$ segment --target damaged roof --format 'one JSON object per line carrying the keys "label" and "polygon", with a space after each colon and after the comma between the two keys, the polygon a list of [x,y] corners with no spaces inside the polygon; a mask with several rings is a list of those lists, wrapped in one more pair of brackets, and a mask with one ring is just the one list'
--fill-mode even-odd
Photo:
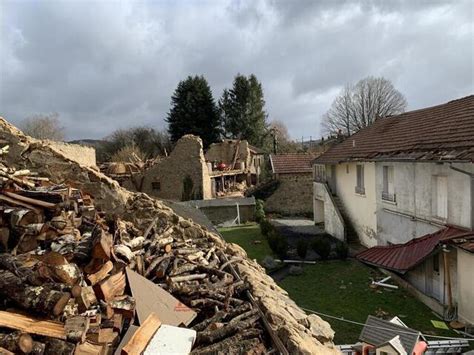
{"label": "damaged roof", "polygon": [[370,126],[361,130],[349,137],[343,142],[333,147],[316,159],[314,163],[331,164],[347,161],[374,161],[378,160],[419,161],[453,161],[474,162],[474,94],[444,104],[408,112],[399,115],[378,119]]}
{"label": "damaged roof", "polygon": [[314,159],[314,156],[310,154],[305,154],[291,153],[289,154],[270,154],[270,160],[271,164],[273,173],[277,174],[290,173],[312,173],[312,163]]}
{"label": "damaged roof", "polygon": [[451,244],[467,251],[474,252],[474,231],[469,231],[463,230],[453,227],[447,227],[436,232],[417,238],[413,239],[406,243],[386,246],[376,246],[363,251],[356,255],[357,259],[368,264],[399,272],[404,273],[416,266],[433,253],[440,243],[444,243]]}

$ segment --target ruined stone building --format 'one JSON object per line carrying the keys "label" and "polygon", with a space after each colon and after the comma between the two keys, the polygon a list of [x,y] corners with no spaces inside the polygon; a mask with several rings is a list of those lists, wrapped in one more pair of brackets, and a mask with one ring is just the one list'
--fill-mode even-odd
{"label": "ruined stone building", "polygon": [[144,192],[157,198],[179,201],[209,199],[226,196],[242,196],[243,192],[250,186],[258,183],[262,167],[264,163],[264,152],[248,144],[247,140],[226,140],[212,144],[204,155],[202,140],[198,136],[184,135],[176,144],[174,149],[169,156],[155,161],[152,165],[138,172],[126,170],[123,178],[118,179],[123,186],[130,190]]}

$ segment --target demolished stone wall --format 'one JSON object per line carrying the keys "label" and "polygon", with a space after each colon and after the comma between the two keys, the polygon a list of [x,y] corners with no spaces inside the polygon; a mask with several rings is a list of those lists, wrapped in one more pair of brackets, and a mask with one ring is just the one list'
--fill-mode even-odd
{"label": "demolished stone wall", "polygon": [[82,165],[90,167],[96,167],[96,150],[92,147],[88,147],[77,144],[68,143],[48,140],[44,142],[51,146],[51,147],[70,159],[75,161]]}
{"label": "demolished stone wall", "polygon": [[244,163],[244,169],[248,169],[251,167],[252,161],[248,142],[245,140],[237,141],[239,140],[224,140],[223,142],[215,143],[211,144],[208,149],[205,155],[206,160],[212,162],[223,162],[228,165],[232,164],[238,143],[239,148],[238,157],[236,163],[236,169],[240,169],[240,163]]}
{"label": "demolished stone wall", "polygon": [[26,136],[2,118],[0,118],[0,143],[10,146],[9,152],[4,158],[10,166],[20,169],[31,169],[57,183],[65,182],[80,189],[94,197],[95,205],[108,215],[118,216],[123,219],[132,222],[141,228],[149,225],[156,217],[163,228],[186,225],[186,234],[209,238],[217,245],[225,248],[229,258],[237,258],[234,263],[243,278],[249,282],[253,295],[262,307],[271,325],[291,354],[339,354],[332,341],[334,333],[327,322],[314,315],[307,316],[288,296],[288,294],[273,281],[256,262],[248,259],[245,252],[239,246],[225,243],[219,236],[196,224],[180,217],[161,202],[142,193],[133,193],[121,188],[117,182],[86,166],[82,166],[75,161],[68,158],[44,143]]}
{"label": "demolished stone wall", "polygon": [[141,191],[155,197],[172,200],[179,201],[183,200],[183,192],[185,195],[185,180],[188,176],[192,182],[192,190],[186,199],[207,199],[212,198],[211,185],[208,168],[204,157],[202,141],[199,137],[191,135],[185,135],[177,142],[176,146],[168,157],[163,159],[144,172]]}

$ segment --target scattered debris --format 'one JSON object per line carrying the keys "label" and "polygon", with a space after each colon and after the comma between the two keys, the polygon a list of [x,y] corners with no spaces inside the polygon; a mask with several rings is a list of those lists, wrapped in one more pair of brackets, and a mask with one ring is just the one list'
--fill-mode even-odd
{"label": "scattered debris", "polygon": [[384,287],[394,289],[398,289],[398,287],[397,285],[387,284],[386,282],[391,279],[391,276],[388,276],[379,281],[376,281],[372,280],[372,285]]}
{"label": "scattered debris", "polygon": [[[2,237],[0,260],[0,293],[2,298],[0,327],[10,329],[10,333],[0,333],[0,346],[12,352],[21,351],[28,352],[37,345],[45,354],[82,352],[95,353],[111,351],[119,344],[121,336],[135,320],[140,327],[122,349],[124,354],[141,354],[150,342],[157,349],[164,346],[162,341],[156,340],[161,323],[171,326],[192,325],[191,333],[197,333],[194,353],[203,354],[219,349],[245,348],[260,349],[262,354],[269,345],[257,311],[244,295],[249,285],[242,281],[236,281],[233,275],[226,271],[228,264],[221,249],[210,238],[193,236],[190,222],[183,220],[176,226],[162,229],[158,218],[151,225],[137,226],[118,218],[109,219],[96,209],[92,197],[67,184],[54,184],[47,179],[42,179],[29,170],[18,171],[1,163],[0,167],[1,201],[0,210]],[[22,314],[22,309],[36,316],[32,317]],[[190,351],[192,344],[188,333],[187,342]]]}

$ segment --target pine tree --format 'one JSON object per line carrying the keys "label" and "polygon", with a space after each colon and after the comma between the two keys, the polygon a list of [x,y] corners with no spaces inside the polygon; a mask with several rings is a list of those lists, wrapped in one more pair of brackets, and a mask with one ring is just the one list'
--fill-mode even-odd
{"label": "pine tree", "polygon": [[185,80],[181,81],[178,85],[171,99],[171,109],[167,116],[168,129],[172,142],[175,142],[186,134],[193,134],[199,136],[203,141],[205,147],[218,140],[220,136],[221,128],[220,119],[216,105],[209,85],[203,76],[190,76]]}
{"label": "pine tree", "polygon": [[233,86],[231,90],[225,89],[219,102],[219,106],[221,118],[226,136],[232,138],[246,139],[253,145],[261,146],[264,139],[267,125],[266,121],[267,115],[264,109],[265,103],[263,95],[263,90],[261,85],[253,74],[248,77],[238,74],[234,79]]}

